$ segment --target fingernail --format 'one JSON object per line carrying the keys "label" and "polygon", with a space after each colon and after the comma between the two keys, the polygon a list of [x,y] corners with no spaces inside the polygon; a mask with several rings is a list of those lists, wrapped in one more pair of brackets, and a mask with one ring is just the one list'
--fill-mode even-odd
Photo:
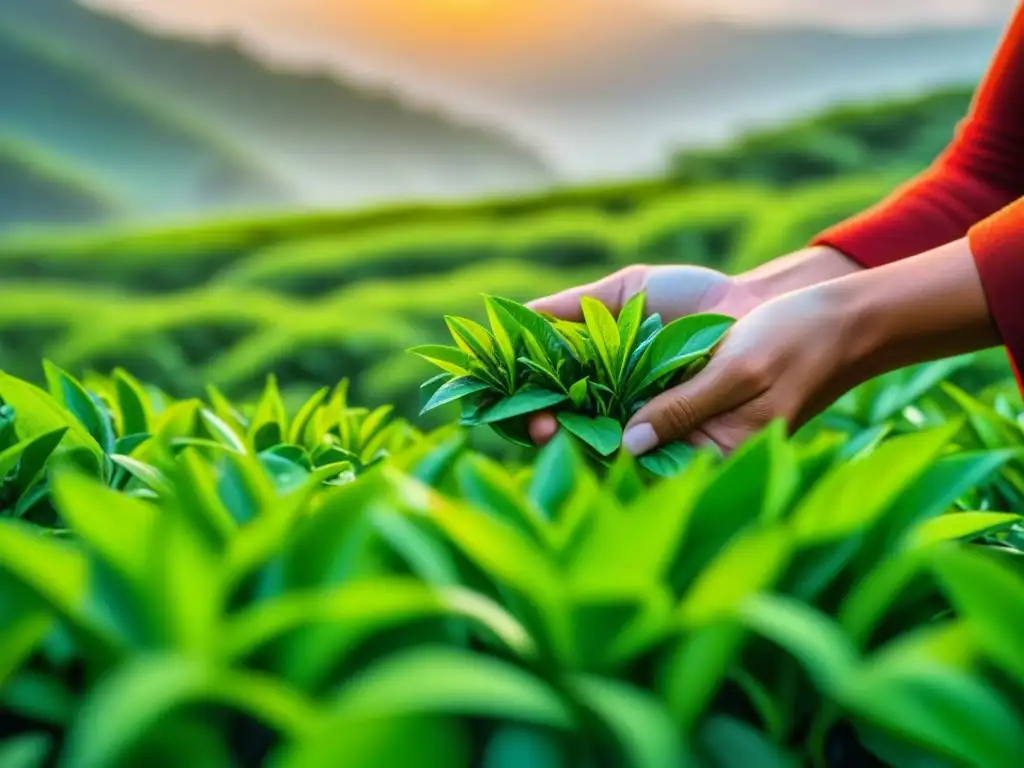
{"label": "fingernail", "polygon": [[638,456],[646,453],[658,445],[658,438],[651,424],[647,423],[641,423],[626,430],[623,436],[623,445],[628,452],[634,456]]}

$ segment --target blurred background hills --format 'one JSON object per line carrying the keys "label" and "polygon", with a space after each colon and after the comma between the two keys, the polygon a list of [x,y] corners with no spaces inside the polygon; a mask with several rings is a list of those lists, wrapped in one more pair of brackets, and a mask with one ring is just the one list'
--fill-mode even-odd
{"label": "blurred background hills", "polygon": [[0,147],[3,198],[18,201],[0,213],[0,222],[147,219],[220,211],[346,207],[389,200],[455,198],[538,190],[549,186],[659,173],[673,147],[724,140],[751,126],[770,124],[844,99],[901,95],[948,83],[970,83],[982,70],[998,38],[999,23],[868,32],[674,19],[657,24],[636,11],[598,57],[554,39],[534,56],[544,62],[493,68],[421,53],[371,84],[365,66],[338,54],[303,67],[285,54],[288,42],[240,42],[240,36],[205,37],[173,24],[68,0],[5,0],[0,15]]}
{"label": "blurred background hills", "polygon": [[[123,366],[180,396],[199,393],[210,382],[239,397],[255,391],[271,371],[295,397],[348,375],[357,399],[415,410],[416,384],[428,372],[404,348],[445,338],[444,313],[479,317],[481,292],[526,299],[638,262],[692,262],[736,272],[801,246],[818,230],[873,203],[930,162],[949,140],[995,47],[1013,2],[941,0],[856,6],[882,15],[861,18],[842,2],[721,3],[744,11],[727,18],[678,11],[703,5],[681,0],[638,0],[627,15],[621,0],[504,3],[499,0],[353,0],[349,3],[218,0],[2,0],[0,24],[0,368],[38,380],[40,355],[80,373]],[[801,11],[766,18],[764,8]]]}

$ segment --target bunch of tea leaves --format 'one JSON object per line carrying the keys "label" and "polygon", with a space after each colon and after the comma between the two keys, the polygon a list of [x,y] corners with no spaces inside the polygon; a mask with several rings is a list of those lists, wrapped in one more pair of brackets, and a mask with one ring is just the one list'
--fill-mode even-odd
{"label": "bunch of tea leaves", "polygon": [[[645,317],[645,296],[641,292],[625,304],[617,319],[602,302],[586,296],[580,301],[584,322],[570,322],[536,312],[510,299],[488,296],[484,298],[490,329],[468,319],[450,316],[445,319],[456,346],[428,345],[410,350],[445,371],[422,385],[423,413],[444,405],[459,402],[464,426],[487,425],[511,442],[530,447],[526,421],[530,415],[543,410],[554,412],[562,427],[587,445],[595,458],[609,457],[619,449],[624,425],[644,404],[666,389],[693,376],[707,364],[713,349],[735,320],[721,314],[695,314],[664,324],[658,313]],[[671,444],[643,458],[642,464],[655,474],[673,474],[689,459],[690,449],[682,444]]]}

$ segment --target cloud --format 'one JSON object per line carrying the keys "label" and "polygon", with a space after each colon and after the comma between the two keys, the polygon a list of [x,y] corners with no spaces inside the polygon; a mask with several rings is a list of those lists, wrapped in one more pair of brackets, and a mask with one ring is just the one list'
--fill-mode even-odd
{"label": "cloud", "polygon": [[998,23],[1007,21],[1018,0],[647,0],[667,10],[695,17],[709,17],[760,24],[796,24],[843,28],[887,30],[899,28],[929,26],[960,26]]}
{"label": "cloud", "polygon": [[[761,24],[801,24],[845,28],[888,29],[912,26],[950,26],[998,23],[1007,20],[1018,0],[617,0],[624,9],[654,8],[697,18],[715,18]],[[231,29],[249,27],[255,22],[301,17],[304,12],[331,6],[339,0],[218,0],[212,3],[207,0],[82,0],[87,4],[140,13],[144,17],[174,22],[184,27]],[[378,0],[341,0],[355,7],[374,4]],[[609,0],[589,0],[595,7],[604,6]]]}

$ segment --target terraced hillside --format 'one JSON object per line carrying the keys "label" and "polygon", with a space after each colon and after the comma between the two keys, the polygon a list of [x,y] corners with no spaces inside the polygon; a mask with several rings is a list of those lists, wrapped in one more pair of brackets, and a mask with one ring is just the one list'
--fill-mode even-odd
{"label": "terraced hillside", "polygon": [[[72,168],[90,184],[111,189],[131,205],[124,212],[159,214],[191,209],[202,204],[230,207],[284,204],[291,195],[285,182],[252,154],[244,154],[222,136],[195,121],[149,93],[116,80],[48,42],[46,38],[15,29],[5,16],[0,24],[0,99],[0,136],[52,158],[55,166]],[[38,198],[20,221],[57,220],[58,207]],[[3,194],[18,198],[20,190],[5,186]]]}
{"label": "terraced hillside", "polygon": [[[353,376],[355,396],[367,403],[397,400],[407,408],[424,367],[403,352],[407,346],[445,337],[441,314],[477,315],[483,291],[522,299],[600,275],[628,263],[685,261],[738,270],[800,246],[819,229],[874,202],[942,148],[966,102],[966,93],[951,93],[910,102],[822,117],[816,123],[833,144],[856,148],[851,166],[809,175],[782,171],[802,167],[821,154],[823,142],[794,145],[787,129],[747,139],[730,149],[677,160],[678,176],[611,187],[567,190],[539,197],[481,201],[470,205],[386,207],[353,213],[219,221],[162,230],[89,231],[58,236],[22,235],[0,241],[0,356],[13,374],[36,377],[40,352],[77,371],[124,366],[182,396],[200,391],[200,382],[210,381],[232,393],[249,394],[270,370],[295,391],[344,376]],[[874,147],[889,154],[865,175],[851,172]],[[708,181],[685,177],[685,169],[701,166]],[[919,116],[928,114],[933,124],[923,131]],[[756,162],[766,169],[760,176],[748,172]],[[935,110],[937,98],[948,108]]]}
{"label": "terraced hillside", "polygon": [[117,213],[124,204],[113,192],[91,181],[83,174],[72,171],[66,164],[24,144],[9,140],[0,142],[0,227],[32,219],[57,223],[84,223],[100,221]]}
{"label": "terraced hillside", "polygon": [[118,189],[131,203],[134,216],[149,220],[166,213],[194,215],[204,211],[275,210],[411,196],[463,195],[544,185],[550,173],[535,152],[498,133],[405,103],[390,93],[370,91],[324,75],[272,70],[231,43],[208,43],[160,35],[71,0],[4,0],[0,21],[0,97],[0,136],[16,137],[88,171],[91,178]]}

